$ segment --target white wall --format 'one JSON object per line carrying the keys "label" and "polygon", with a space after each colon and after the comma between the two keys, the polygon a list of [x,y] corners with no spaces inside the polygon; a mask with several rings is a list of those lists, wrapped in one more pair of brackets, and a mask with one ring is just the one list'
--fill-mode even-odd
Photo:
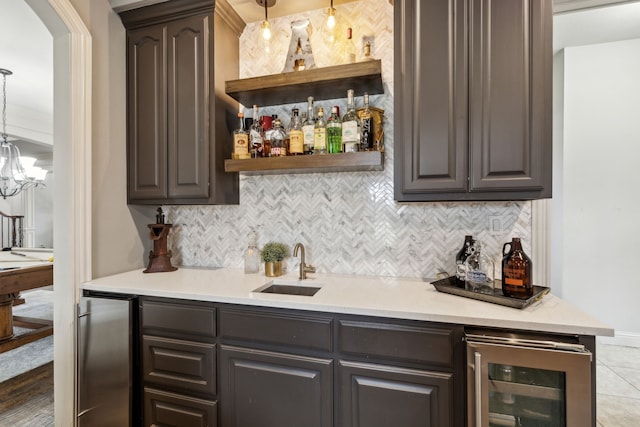
{"label": "white wall", "polygon": [[564,129],[562,148],[562,222],[561,280],[563,284],[563,297],[615,327],[617,336],[640,340],[640,319],[634,315],[640,295],[640,277],[634,272],[638,261],[638,240],[640,236],[640,223],[638,219],[640,176],[637,171],[640,154],[640,65],[640,39],[569,48],[564,51]]}

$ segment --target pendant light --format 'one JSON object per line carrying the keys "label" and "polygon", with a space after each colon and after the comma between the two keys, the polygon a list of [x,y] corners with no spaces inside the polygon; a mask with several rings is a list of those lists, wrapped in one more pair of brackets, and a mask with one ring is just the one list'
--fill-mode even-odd
{"label": "pendant light", "polygon": [[333,5],[333,0],[330,0],[330,6],[327,10],[327,12],[323,22],[321,31],[323,38],[326,42],[330,44],[334,44],[338,39],[338,24],[336,16],[336,10]]}
{"label": "pendant light", "polygon": [[270,7],[276,4],[276,0],[256,0],[256,3],[264,8],[264,20],[260,26],[260,34],[258,37],[258,45],[261,46],[264,51],[268,53],[271,49],[271,25],[269,22],[269,16],[267,10]]}

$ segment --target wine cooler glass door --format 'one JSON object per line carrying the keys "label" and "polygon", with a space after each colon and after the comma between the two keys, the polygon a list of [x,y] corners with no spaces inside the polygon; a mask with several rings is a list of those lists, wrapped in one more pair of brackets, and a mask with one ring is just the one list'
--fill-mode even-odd
{"label": "wine cooler glass door", "polygon": [[468,377],[469,427],[500,427],[504,426],[525,427],[583,427],[593,425],[591,402],[591,353],[577,346],[572,351],[475,342],[468,339],[467,349]]}

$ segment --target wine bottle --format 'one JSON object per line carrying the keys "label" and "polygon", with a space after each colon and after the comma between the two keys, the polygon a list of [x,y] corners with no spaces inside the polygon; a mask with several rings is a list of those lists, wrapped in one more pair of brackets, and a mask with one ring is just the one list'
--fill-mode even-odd
{"label": "wine bottle", "polygon": [[342,122],[339,113],[339,106],[332,106],[331,114],[327,122],[327,127],[326,131],[327,135],[327,152],[333,154],[342,152]]}

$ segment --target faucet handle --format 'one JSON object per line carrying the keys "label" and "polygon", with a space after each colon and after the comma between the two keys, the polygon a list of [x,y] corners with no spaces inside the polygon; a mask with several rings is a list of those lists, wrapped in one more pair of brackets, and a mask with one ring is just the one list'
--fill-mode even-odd
{"label": "faucet handle", "polygon": [[305,264],[304,264],[303,268],[305,272],[311,273],[315,273],[316,271],[316,267],[311,265]]}

